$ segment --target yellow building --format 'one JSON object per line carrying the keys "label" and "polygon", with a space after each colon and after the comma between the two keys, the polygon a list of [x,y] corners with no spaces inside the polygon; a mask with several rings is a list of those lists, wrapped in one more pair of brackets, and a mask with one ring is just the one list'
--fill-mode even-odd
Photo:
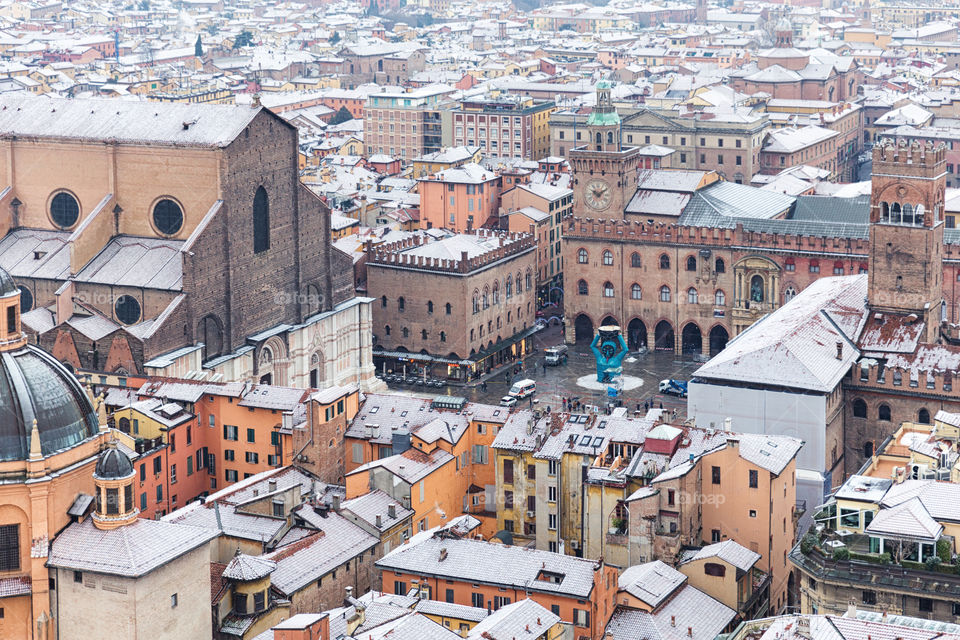
{"label": "yellow building", "polygon": [[482,154],[479,146],[459,146],[445,149],[413,159],[413,178],[420,178],[449,169],[460,167],[466,164],[479,164],[482,159]]}

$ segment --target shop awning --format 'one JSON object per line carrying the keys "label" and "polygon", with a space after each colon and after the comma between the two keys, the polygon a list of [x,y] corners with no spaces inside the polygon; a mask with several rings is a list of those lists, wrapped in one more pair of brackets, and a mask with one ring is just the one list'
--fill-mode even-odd
{"label": "shop awning", "polygon": [[373,355],[383,357],[410,360],[421,362],[432,362],[445,364],[472,365],[474,361],[468,360],[457,360],[428,354],[382,350],[382,351],[373,350]]}
{"label": "shop awning", "polygon": [[540,330],[540,326],[534,325],[506,339],[504,339],[492,345],[491,347],[480,350],[472,355],[472,360],[476,362],[480,361],[500,351],[505,348],[517,343],[521,341]]}

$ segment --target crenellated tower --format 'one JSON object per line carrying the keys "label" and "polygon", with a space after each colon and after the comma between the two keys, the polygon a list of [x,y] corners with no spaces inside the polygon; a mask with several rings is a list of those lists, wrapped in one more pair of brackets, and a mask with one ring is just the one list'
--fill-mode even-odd
{"label": "crenellated tower", "polygon": [[871,310],[900,314],[915,314],[927,324],[923,338],[926,342],[934,342],[938,339],[943,300],[942,287],[943,268],[942,261],[944,226],[943,217],[946,169],[944,145],[887,139],[878,143],[873,151],[873,170],[870,219],[870,241],[871,248],[868,301]]}

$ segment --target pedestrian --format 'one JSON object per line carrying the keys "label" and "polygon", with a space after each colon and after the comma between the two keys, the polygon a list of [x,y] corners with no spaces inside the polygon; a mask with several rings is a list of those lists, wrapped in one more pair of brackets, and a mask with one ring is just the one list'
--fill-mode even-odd
{"label": "pedestrian", "polygon": [[547,366],[545,361],[542,366],[544,376],[546,373]]}
{"label": "pedestrian", "polygon": [[640,405],[639,401],[636,406],[636,411],[640,412]]}
{"label": "pedestrian", "polygon": [[567,401],[566,397],[562,397],[562,407],[564,411],[566,411],[567,405]]}
{"label": "pedestrian", "polygon": [[659,409],[662,410],[663,410],[663,404],[661,400],[659,403]]}

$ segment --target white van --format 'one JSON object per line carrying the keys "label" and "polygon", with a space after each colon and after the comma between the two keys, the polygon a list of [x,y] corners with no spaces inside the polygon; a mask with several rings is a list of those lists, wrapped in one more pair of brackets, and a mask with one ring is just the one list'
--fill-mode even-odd
{"label": "white van", "polygon": [[536,389],[536,381],[529,379],[523,379],[514,383],[509,392],[509,395],[521,399],[527,398],[535,393]]}
{"label": "white van", "polygon": [[566,345],[559,345],[557,346],[549,347],[544,350],[545,358],[545,363],[552,366],[556,366],[565,363],[567,358],[568,348]]}

